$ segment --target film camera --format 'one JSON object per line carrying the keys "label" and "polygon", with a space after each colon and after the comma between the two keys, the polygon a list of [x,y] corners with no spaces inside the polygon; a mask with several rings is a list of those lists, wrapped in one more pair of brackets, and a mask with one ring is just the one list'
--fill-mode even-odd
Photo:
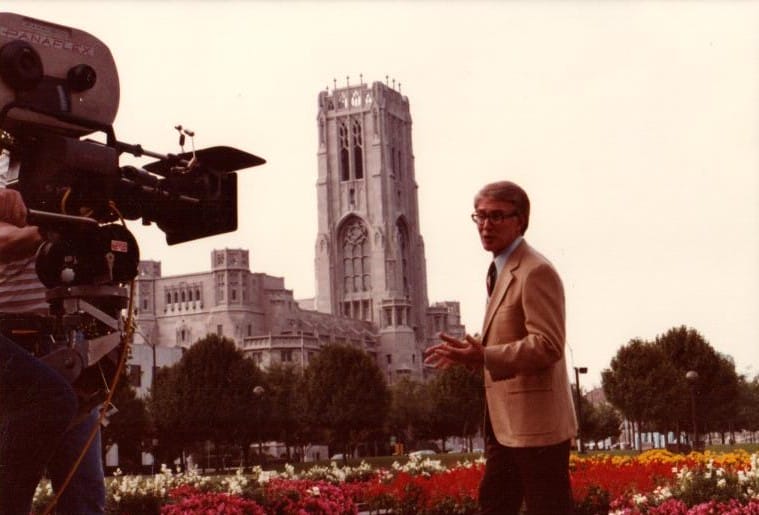
{"label": "film camera", "polygon": [[[36,255],[36,272],[47,289],[51,318],[3,317],[1,330],[17,340],[29,339],[34,352],[67,377],[84,395],[93,396],[104,386],[103,378],[112,373],[123,348],[124,323],[121,312],[128,304],[127,285],[138,273],[139,249],[133,234],[118,220],[141,220],[146,226],[154,222],[165,234],[167,243],[173,245],[237,229],[237,171],[265,163],[259,157],[231,147],[220,146],[184,153],[163,155],[117,140],[112,126],[119,104],[119,82],[115,63],[107,46],[87,32],[11,13],[0,13],[0,146],[10,152],[8,187],[19,189],[29,210],[28,222],[40,226],[47,239]],[[123,153],[157,159],[142,168],[118,165]],[[179,127],[181,146],[190,132]],[[86,138],[97,133],[102,141]]]}

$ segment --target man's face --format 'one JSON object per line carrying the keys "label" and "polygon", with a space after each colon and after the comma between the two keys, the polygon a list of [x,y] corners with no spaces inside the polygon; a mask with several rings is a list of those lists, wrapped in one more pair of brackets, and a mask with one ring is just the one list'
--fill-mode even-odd
{"label": "man's face", "polygon": [[[516,215],[516,207],[510,202],[497,200],[487,197],[478,199],[474,212],[481,217],[482,221],[477,226],[483,248],[497,255],[511,244],[521,233],[521,224],[520,217]],[[493,222],[492,216],[500,218],[500,222]]]}

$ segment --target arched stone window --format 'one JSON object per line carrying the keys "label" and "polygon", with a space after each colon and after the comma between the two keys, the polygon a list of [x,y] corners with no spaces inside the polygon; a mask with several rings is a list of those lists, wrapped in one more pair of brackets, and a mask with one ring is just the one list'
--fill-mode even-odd
{"label": "arched stone window", "polygon": [[191,341],[191,331],[188,325],[183,322],[176,329],[176,343],[181,347],[188,347]]}
{"label": "arched stone window", "polygon": [[400,274],[402,281],[402,291],[407,294],[408,294],[410,286],[409,269],[409,264],[408,260],[409,252],[408,230],[404,221],[401,219],[396,223],[397,233],[397,241],[400,264]]}
{"label": "arched stone window", "polygon": [[363,164],[364,158],[362,123],[357,119],[350,121],[346,119],[338,122],[338,157],[339,175],[341,181],[356,180],[364,179],[364,168]]}
{"label": "arched stone window", "polygon": [[354,120],[352,124],[352,132],[354,175],[355,179],[363,179],[363,142],[361,125],[358,120]]}
{"label": "arched stone window", "polygon": [[354,107],[359,107],[361,104],[361,94],[358,90],[354,90],[351,97],[351,105]]}
{"label": "arched stone window", "polygon": [[367,237],[367,231],[362,221],[355,218],[346,223],[343,228],[341,241],[343,269],[343,282],[345,294],[365,292],[371,290],[369,263],[369,241]]}
{"label": "arched stone window", "polygon": [[339,154],[340,176],[342,181],[346,181],[350,179],[350,164],[349,143],[348,128],[344,122],[340,122],[339,127]]}

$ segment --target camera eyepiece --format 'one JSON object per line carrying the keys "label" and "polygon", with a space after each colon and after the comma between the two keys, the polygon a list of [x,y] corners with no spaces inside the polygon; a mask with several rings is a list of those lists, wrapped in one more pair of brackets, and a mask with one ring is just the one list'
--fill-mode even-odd
{"label": "camera eyepiece", "polygon": [[67,83],[71,91],[79,93],[90,89],[95,85],[97,78],[96,71],[90,66],[86,64],[79,64],[68,70],[67,77]]}
{"label": "camera eyepiece", "polygon": [[5,83],[16,91],[28,91],[34,89],[43,77],[43,68],[41,59],[36,50],[27,43],[22,41],[13,41],[3,45],[0,49],[0,76]]}

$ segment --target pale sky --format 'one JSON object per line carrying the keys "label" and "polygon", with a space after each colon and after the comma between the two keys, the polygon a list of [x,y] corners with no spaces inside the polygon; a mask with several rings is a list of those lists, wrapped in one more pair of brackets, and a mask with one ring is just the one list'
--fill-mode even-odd
{"label": "pale sky", "polygon": [[393,81],[410,100],[421,231],[425,240],[429,301],[458,300],[469,333],[479,332],[484,307],[483,278],[489,262],[470,219],[473,194],[485,183],[506,178],[521,184],[532,198],[532,217],[526,239],[554,262],[566,287],[569,366],[588,366],[582,387],[600,385],[600,374],[620,347],[633,338],[651,339],[681,324],[698,330],[717,351],[734,357],[739,374],[759,375],[759,3],[755,2],[359,2],[92,1],[88,2],[4,0],[1,9],[84,30],[104,41],[114,55],[120,76],[121,105],[114,125],[118,139],[162,153],[179,151],[174,125],[181,124],[196,132],[195,146],[231,145],[264,157],[268,164],[240,173],[240,226],[236,232],[168,248],[159,229],[130,224],[141,244],[142,258],[160,260],[166,275],[209,270],[212,248],[249,248],[252,271],[283,277],[297,299],[313,296],[316,223],[317,94],[326,87],[360,82]]}

